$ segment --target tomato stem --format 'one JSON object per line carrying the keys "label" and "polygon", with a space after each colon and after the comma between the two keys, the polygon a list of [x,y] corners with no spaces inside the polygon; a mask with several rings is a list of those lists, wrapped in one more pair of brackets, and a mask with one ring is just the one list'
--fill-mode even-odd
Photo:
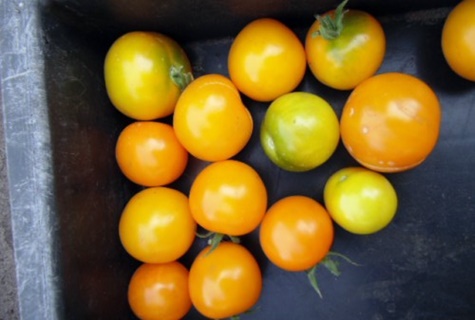
{"label": "tomato stem", "polygon": [[333,40],[339,37],[344,27],[343,23],[343,19],[345,14],[348,10],[344,10],[345,5],[347,4],[348,0],[344,0],[335,10],[333,14],[316,15],[315,17],[320,23],[319,30],[315,31],[312,35],[314,37],[321,36],[327,40]]}
{"label": "tomato stem", "polygon": [[219,244],[223,241],[224,237],[228,237],[233,243],[240,243],[240,238],[235,236],[227,235],[221,233],[213,232],[209,232],[204,234],[196,233],[196,236],[201,239],[208,239],[208,243],[211,247],[207,254],[211,253]]}
{"label": "tomato stem", "polygon": [[323,296],[320,290],[317,282],[316,271],[318,264],[307,271],[307,276],[312,286],[321,299]]}
{"label": "tomato stem", "polygon": [[174,65],[172,65],[170,69],[170,76],[173,82],[179,87],[180,91],[183,91],[192,80],[193,82],[193,76],[191,72],[184,72],[184,66],[182,65],[178,66]]}

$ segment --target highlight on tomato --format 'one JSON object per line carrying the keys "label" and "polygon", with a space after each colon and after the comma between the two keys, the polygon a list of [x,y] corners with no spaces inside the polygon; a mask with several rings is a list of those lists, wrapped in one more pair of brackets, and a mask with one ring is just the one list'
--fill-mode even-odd
{"label": "highlight on tomato", "polygon": [[189,195],[190,211],[196,222],[205,229],[211,232],[214,238],[210,238],[213,247],[218,245],[223,236],[238,237],[250,233],[258,227],[263,218],[267,208],[267,189],[258,172],[251,166],[241,161],[235,160],[225,160],[212,163],[207,166],[197,175],[192,184]]}
{"label": "highlight on tomato", "polygon": [[335,171],[327,181],[324,188],[324,200],[325,206],[333,221],[346,230],[352,233],[359,234],[373,234],[387,227],[396,215],[398,203],[396,191],[390,181],[383,175],[374,171],[360,167],[348,167]]}
{"label": "highlight on tomato", "polygon": [[104,64],[104,76],[107,93],[113,105],[126,116],[136,120],[152,120],[165,117],[172,114],[179,95],[186,86],[193,78],[190,62],[183,48],[173,39],[163,34],[155,32],[134,31],[125,34],[120,37],[112,44],[107,53]]}
{"label": "highlight on tomato", "polygon": [[216,161],[229,159],[239,153],[246,145],[250,139],[253,128],[253,120],[249,111],[243,103],[238,90],[229,78],[218,74],[206,74],[195,79],[183,92],[178,100],[173,117],[173,126],[179,141],[194,157],[206,161]]}
{"label": "highlight on tomato", "polygon": [[248,23],[236,36],[231,46],[228,56],[228,69],[230,77],[240,92],[254,100],[263,102],[272,101],[281,95],[292,91],[299,85],[305,75],[306,67],[306,59],[304,47],[297,35],[288,27],[278,20],[269,18],[261,18]]}
{"label": "highlight on tomato", "polygon": [[386,39],[384,31],[379,21],[367,12],[353,9],[343,9],[349,0],[344,0],[336,9],[317,16],[315,21],[309,29],[306,36],[305,45],[306,55],[309,67],[314,76],[322,83],[332,88],[342,90],[351,90],[364,80],[375,74],[382,64],[386,50]]}
{"label": "highlight on tomato", "polygon": [[192,263],[189,273],[189,290],[192,303],[198,312],[207,318],[212,319],[223,319],[237,316],[250,310],[257,302],[261,294],[263,281],[261,272],[258,264],[251,252],[242,245],[229,242],[224,242],[211,251],[211,246],[205,247],[198,255]]}
{"label": "highlight on tomato", "polygon": [[475,28],[475,0],[465,0],[458,3],[450,12],[445,21],[442,32],[441,43],[443,54],[450,68],[457,74],[466,80],[475,81],[475,32],[473,31]]}
{"label": "highlight on tomato", "polygon": [[180,191],[167,187],[154,187],[141,190],[131,198],[126,205],[121,215],[119,223],[119,234],[121,243],[127,252],[137,260],[146,263],[165,263],[177,260],[185,254],[191,246],[194,240],[197,226],[190,212],[188,197]]}
{"label": "highlight on tomato", "polygon": [[148,187],[161,186],[169,184],[179,178],[185,170],[188,162],[188,153],[178,140],[172,126],[168,124],[151,121],[137,121],[130,124],[124,128],[117,139],[115,151],[116,160],[121,171],[128,179],[137,184]]}
{"label": "highlight on tomato", "polygon": [[167,319],[181,319],[188,313],[192,306],[188,288],[188,278],[189,272],[180,262],[174,261],[169,263],[157,264],[151,264],[145,263],[139,266],[134,273],[129,281],[128,294],[128,302],[134,314],[140,319],[158,320]]}
{"label": "highlight on tomato", "polygon": [[415,76],[398,72],[391,72],[376,75],[359,84],[351,93],[343,108],[340,121],[341,137],[344,145],[350,154],[362,165],[370,169],[381,172],[398,172],[414,168],[420,164],[428,157],[435,147],[438,140],[441,123],[441,109],[438,97],[429,85]]}
{"label": "highlight on tomato", "polygon": [[292,92],[281,96],[272,102],[266,112],[260,128],[260,141],[265,153],[275,165],[285,170],[299,172],[308,171],[317,167],[326,162],[332,155],[336,149],[340,139],[339,120],[334,110],[328,102],[319,96],[306,92]]}

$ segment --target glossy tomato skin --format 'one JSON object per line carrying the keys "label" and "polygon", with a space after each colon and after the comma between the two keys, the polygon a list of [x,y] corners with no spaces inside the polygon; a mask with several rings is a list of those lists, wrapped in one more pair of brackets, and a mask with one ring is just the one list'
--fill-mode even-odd
{"label": "glossy tomato skin", "polygon": [[339,170],[332,175],[325,184],[324,193],[324,198],[325,206],[335,222],[343,228],[350,232],[357,234],[371,234],[379,231],[386,227],[393,219],[396,213],[398,201],[396,192],[389,180],[381,174],[371,170],[360,167],[348,167]]}
{"label": "glossy tomato skin", "polygon": [[279,200],[270,207],[261,224],[259,236],[261,246],[265,254],[273,264],[287,271],[306,271],[318,264],[328,253],[333,243],[334,235],[334,230],[333,223],[326,209],[319,203],[313,199],[306,196],[288,196]]}
{"label": "glossy tomato skin", "polygon": [[134,31],[125,34],[116,40],[110,48],[105,58],[104,69],[105,82],[108,95],[113,105],[121,112],[131,118],[138,120],[151,120],[165,117],[172,114],[177,100],[181,92],[182,88],[174,81],[174,77],[184,78],[187,83],[192,77],[191,66],[186,54],[177,42],[161,33]]}
{"label": "glossy tomato skin", "polygon": [[261,125],[260,138],[261,144],[267,156],[280,168],[290,171],[301,172],[313,169],[327,161],[335,151],[339,141],[339,121],[335,112],[326,101],[317,95],[305,92],[293,92],[284,95],[273,101],[267,110]]}
{"label": "glossy tomato skin", "polygon": [[267,18],[262,18],[253,21],[244,27],[235,38],[230,49],[228,57],[228,68],[230,77],[240,91],[247,96],[257,101],[272,101],[281,95],[292,91],[299,85],[303,78],[306,70],[306,58],[304,48],[300,40],[292,30],[278,20]]}
{"label": "glossy tomato skin", "polygon": [[191,213],[198,224],[209,231],[234,236],[240,236],[249,233],[258,227],[267,209],[267,192],[265,184],[255,169],[243,162],[235,160],[225,160],[210,164],[199,173],[192,183],[189,197]]}
{"label": "glossy tomato skin", "polygon": [[119,234],[121,242],[127,252],[137,260],[147,263],[163,263],[175,261],[185,254],[192,244],[195,238],[196,224],[190,212],[188,199],[182,192],[166,187],[146,188],[134,195],[127,203],[122,213],[119,223]]}
{"label": "glossy tomato skin", "polygon": [[157,320],[174,320],[181,319],[188,313],[192,306],[188,288],[188,271],[180,262],[174,261],[169,263],[159,264],[143,264],[137,268],[129,282],[128,295],[128,301],[131,308],[135,315],[140,319]]}
{"label": "glossy tomato skin", "polygon": [[376,75],[366,80],[355,88],[349,97],[343,109],[340,121],[341,136],[343,143],[350,154],[362,165],[373,170],[383,172],[397,172],[410,169],[422,163],[433,150],[438,140],[441,122],[441,110],[438,98],[433,90],[423,81],[411,75],[394,72]]}
{"label": "glossy tomato skin", "polygon": [[[344,14],[343,21],[343,28],[341,33],[337,38],[330,40],[325,39],[320,35],[314,35],[321,27],[320,21],[316,20],[311,26],[306,35],[305,46],[308,64],[311,71],[318,80],[324,84],[332,88],[342,90],[351,90],[364,80],[375,74],[382,64],[385,55],[386,47],[386,40],[384,31],[378,20],[366,12],[357,10],[350,9]],[[334,10],[324,14],[327,15],[334,15]]]}
{"label": "glossy tomato skin", "polygon": [[185,170],[188,162],[188,153],[178,140],[172,126],[164,123],[149,121],[138,121],[130,124],[124,128],[118,138],[115,151],[117,163],[122,172],[128,179],[137,184],[148,187],[167,185],[180,177]]}
{"label": "glossy tomato skin", "polygon": [[253,128],[253,120],[249,111],[242,102],[239,92],[229,78],[218,74],[206,74],[194,80],[184,91],[178,100],[173,118],[173,124],[177,137],[184,147],[196,158],[206,161],[216,161],[229,159],[242,150],[250,139]]}
{"label": "glossy tomato skin", "polygon": [[246,248],[241,245],[229,242],[223,242],[211,252],[209,246],[202,250],[195,259],[190,269],[189,278],[189,287],[191,300],[194,307],[204,316],[211,319],[223,319],[238,315],[247,311],[255,305],[259,298],[262,290],[262,275],[258,264],[254,257]]}
{"label": "glossy tomato skin", "polygon": [[443,27],[441,44],[444,56],[451,69],[460,76],[471,81],[475,81],[475,0],[464,0],[454,7],[447,17]]}

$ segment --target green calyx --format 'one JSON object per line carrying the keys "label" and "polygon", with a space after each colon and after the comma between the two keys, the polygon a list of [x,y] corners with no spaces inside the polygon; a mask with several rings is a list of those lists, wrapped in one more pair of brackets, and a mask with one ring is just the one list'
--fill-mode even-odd
{"label": "green calyx", "polygon": [[320,29],[312,34],[313,37],[321,36],[327,40],[333,40],[339,37],[344,27],[343,23],[343,19],[345,14],[348,10],[344,10],[345,5],[347,4],[348,0],[344,0],[335,10],[334,14],[316,15],[315,17],[320,23]]}
{"label": "green calyx", "polygon": [[240,241],[239,237],[227,235],[220,233],[213,232],[209,232],[205,234],[200,234],[198,233],[196,234],[198,238],[204,239],[208,239],[208,243],[211,247],[207,254],[209,254],[216,249],[218,245],[222,242],[225,236],[229,238],[233,243],[240,243]]}
{"label": "green calyx", "polygon": [[307,276],[309,281],[313,288],[319,296],[320,298],[324,298],[318,285],[316,274],[317,267],[321,264],[332,274],[337,277],[342,273],[339,269],[339,261],[332,259],[332,256],[340,258],[349,263],[355,266],[361,266],[356,263],[346,256],[342,254],[335,252],[329,252],[325,258],[319,263],[307,271]]}
{"label": "green calyx", "polygon": [[193,80],[193,76],[191,72],[185,72],[184,67],[183,65],[178,66],[174,65],[172,65],[170,69],[170,77],[175,84],[177,85],[181,92],[182,91],[183,91],[189,83]]}

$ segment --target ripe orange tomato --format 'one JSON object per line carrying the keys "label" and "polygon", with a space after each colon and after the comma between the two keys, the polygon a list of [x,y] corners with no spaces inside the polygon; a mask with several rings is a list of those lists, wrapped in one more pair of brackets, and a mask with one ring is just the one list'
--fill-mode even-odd
{"label": "ripe orange tomato", "polygon": [[266,186],[257,172],[246,163],[235,160],[225,160],[210,164],[199,173],[192,184],[189,196],[191,214],[199,225],[210,231],[227,235],[238,236],[249,233],[258,227],[267,209],[267,193]]}
{"label": "ripe orange tomato", "polygon": [[131,308],[135,315],[140,319],[159,320],[174,320],[183,318],[188,313],[192,306],[188,288],[188,279],[189,271],[180,263],[175,261],[163,264],[143,264],[137,268],[129,282],[128,295],[128,301]]}
{"label": "ripe orange tomato", "polygon": [[253,21],[244,27],[235,38],[230,49],[228,57],[228,68],[230,77],[238,89],[247,96],[257,101],[271,101],[283,94],[290,92],[298,86],[302,80],[306,70],[306,60],[304,47],[294,32],[276,19],[262,18]]}
{"label": "ripe orange tomato", "polygon": [[136,194],[129,200],[122,213],[119,223],[119,234],[121,242],[127,252],[138,261],[149,263],[164,263],[176,260],[186,253],[195,239],[196,223],[190,213],[188,198],[182,192],[166,187],[155,187],[142,190]]}
{"label": "ripe orange tomato", "polygon": [[328,86],[335,89],[345,90],[352,89],[364,80],[375,74],[383,62],[386,49],[386,41],[384,31],[378,20],[366,12],[357,10],[342,10],[347,1],[344,1],[337,9],[325,13],[317,18],[308,31],[305,43],[305,49],[310,70],[319,81]]}
{"label": "ripe orange tomato", "polygon": [[323,206],[313,199],[306,196],[287,196],[274,203],[267,212],[260,226],[260,244],[265,254],[273,264],[287,271],[303,271],[308,270],[313,267],[323,259],[329,251],[333,242],[334,236],[334,229],[332,221],[328,213]]}
{"label": "ripe orange tomato", "polygon": [[186,54],[176,41],[162,34],[154,32],[141,32],[137,31],[125,34],[116,40],[110,48],[105,58],[104,69],[105,83],[108,95],[114,106],[125,115],[136,120],[151,120],[164,117],[172,114],[177,100],[182,90],[193,79],[190,63]]}
{"label": "ripe orange tomato", "polygon": [[454,7],[446,19],[442,33],[442,41],[441,43],[444,56],[451,69],[460,76],[468,80],[475,81],[475,0],[464,0]]}
{"label": "ripe orange tomato", "polygon": [[189,276],[189,287],[191,300],[194,307],[204,316],[211,319],[220,319],[227,318],[238,315],[249,310],[259,299],[262,289],[262,275],[258,264],[254,257],[246,248],[241,245],[229,242],[224,242],[210,252],[211,246],[209,246],[202,250],[195,259],[190,269]]}
{"label": "ripe orange tomato", "polygon": [[184,147],[196,158],[206,161],[216,161],[228,159],[240,152],[250,139],[253,128],[253,120],[249,111],[243,104],[238,90],[230,80],[224,76],[216,74],[207,74],[196,79],[184,90],[177,103],[173,119],[173,124],[177,137]]}
{"label": "ripe orange tomato", "polygon": [[143,122],[139,121],[131,124],[124,128],[118,138],[116,145],[116,159],[120,169],[125,176],[136,184],[149,187],[156,186],[162,186],[171,183],[181,176],[185,169],[188,161],[188,153],[178,140],[173,129],[170,125],[163,123],[147,121]]}
{"label": "ripe orange tomato", "polygon": [[340,121],[341,136],[343,143],[348,151],[360,164],[376,171],[385,172],[397,172],[412,168],[422,163],[432,151],[438,139],[441,121],[441,110],[438,98],[434,92],[425,82],[411,75],[400,73],[387,73],[374,76],[366,80],[355,88],[349,97],[343,109]]}

